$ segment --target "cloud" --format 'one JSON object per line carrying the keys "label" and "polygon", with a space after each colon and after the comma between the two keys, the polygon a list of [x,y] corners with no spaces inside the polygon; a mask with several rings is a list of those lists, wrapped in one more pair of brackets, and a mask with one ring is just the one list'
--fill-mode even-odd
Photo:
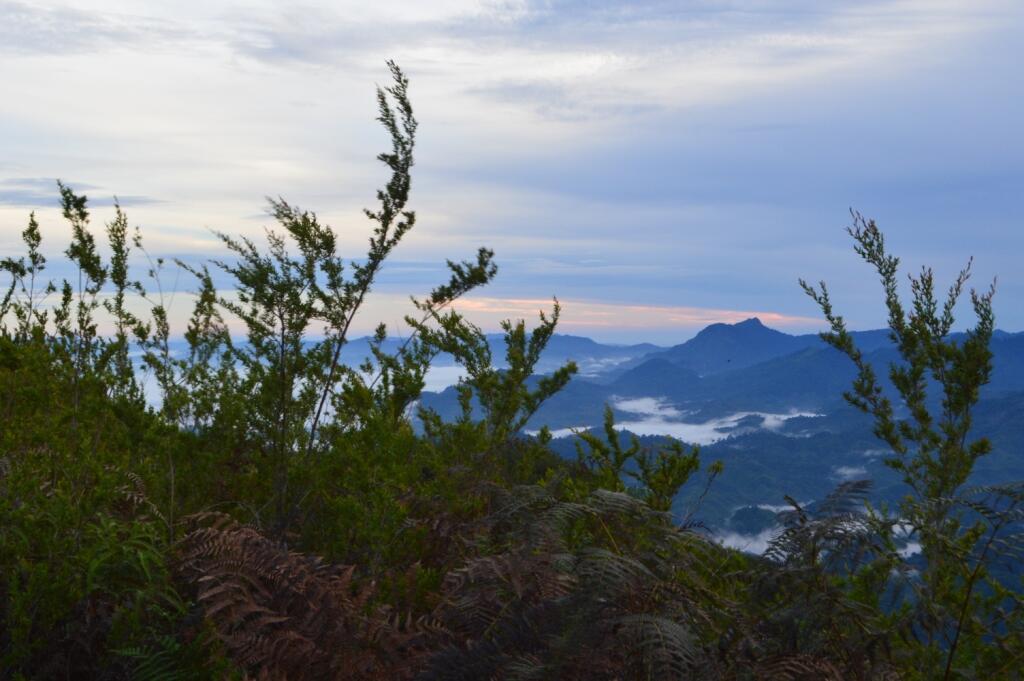
{"label": "cloud", "polygon": [[[58,178],[25,177],[11,177],[13,178],[0,179],[0,185],[14,187],[36,189],[42,191],[49,191],[57,194]],[[77,190],[87,190],[98,189],[95,185],[77,182],[67,182],[65,183]]]}
{"label": "cloud", "polygon": [[[841,309],[856,328],[884,323],[884,312],[841,231],[851,205],[880,220],[894,249],[911,265],[959,266],[963,254],[974,253],[981,279],[999,272],[1003,299],[1024,295],[1015,256],[1024,246],[1017,205],[1024,140],[1018,132],[1024,86],[1017,76],[1024,12],[1010,0],[904,0],[856,3],[822,0],[565,1],[307,2],[297,5],[259,0],[240,6],[212,0],[124,5],[109,0],[28,3],[0,0],[0,54],[4,59],[5,96],[0,103],[4,175],[88,177],[90,197],[122,191],[152,247],[203,254],[212,248],[208,228],[259,237],[266,220],[251,220],[264,195],[280,195],[314,210],[336,227],[347,254],[364,252],[366,227],[359,211],[385,176],[373,159],[387,141],[374,122],[373,83],[386,80],[383,60],[393,56],[409,71],[421,128],[412,196],[420,222],[395,254],[409,263],[442,263],[486,245],[495,247],[502,273],[487,293],[495,300],[545,301],[551,292],[574,304],[608,304],[565,313],[577,330],[601,333],[619,326],[641,336],[658,320],[670,326],[665,341],[706,319],[678,310],[767,310],[792,320],[815,312],[796,287],[795,277],[828,278]],[[444,278],[443,267],[395,263],[384,270],[380,291],[422,293]],[[57,194],[42,184],[0,182],[0,207],[52,207]],[[1024,324],[1024,311],[1007,305],[1000,322],[1014,329]]]}
{"label": "cloud", "polygon": [[856,479],[861,479],[867,475],[867,470],[862,466],[839,466],[834,468],[832,474],[834,478],[840,481],[848,481]]}
{"label": "cloud", "polygon": [[149,49],[184,38],[189,32],[180,26],[140,15],[101,11],[90,11],[65,5],[49,5],[0,0],[0,52],[13,56],[68,54],[124,49],[143,44]]}
{"label": "cloud", "polygon": [[0,187],[0,204],[14,206],[37,207],[43,206],[48,207],[52,207],[59,204],[59,200],[53,192],[47,193],[40,192],[29,188],[8,188]]}
{"label": "cloud", "polygon": [[[839,2],[766,2],[694,3],[535,2],[518,4],[500,17],[467,17],[457,24],[455,50],[484,45],[491,74],[488,84],[469,87],[466,92],[529,108],[542,117],[560,120],[604,119],[731,99],[747,99],[757,93],[900,58],[903,69],[920,59],[919,45],[928,40],[948,40],[992,26],[991,8],[954,1],[923,3],[918,0],[851,4]],[[510,77],[505,65],[514,55],[518,77]]]}
{"label": "cloud", "polygon": [[[31,208],[52,208],[60,205],[60,197],[56,179],[44,178],[9,178],[0,180],[0,205],[4,205]],[[158,199],[146,196],[132,195],[116,196],[116,203],[124,207],[161,203]],[[87,195],[90,206],[97,207],[115,205],[115,196],[103,196],[95,197]],[[97,186],[84,183],[67,182],[78,194],[100,190]]]}
{"label": "cloud", "polygon": [[[562,311],[560,329],[591,332],[612,329],[698,329],[713,323],[735,323],[757,316],[768,326],[781,328],[821,326],[821,319],[791,315],[768,311],[733,310],[680,306],[667,306],[611,303],[573,299],[559,300]],[[472,296],[456,302],[455,307],[473,318],[485,319],[510,318],[535,319],[540,311],[551,312],[552,301],[543,299],[495,298]]]}
{"label": "cloud", "polygon": [[734,532],[720,532],[714,535],[714,539],[726,547],[751,554],[763,555],[769,547],[782,531],[779,527],[764,530],[755,535],[747,535]]}
{"label": "cloud", "polygon": [[518,107],[529,106],[540,119],[563,122],[579,122],[628,117],[662,111],[665,107],[639,99],[617,96],[611,90],[601,94],[592,93],[588,96],[568,82],[529,80],[517,80],[511,78],[470,87],[465,90],[466,94],[491,100],[500,104]]}

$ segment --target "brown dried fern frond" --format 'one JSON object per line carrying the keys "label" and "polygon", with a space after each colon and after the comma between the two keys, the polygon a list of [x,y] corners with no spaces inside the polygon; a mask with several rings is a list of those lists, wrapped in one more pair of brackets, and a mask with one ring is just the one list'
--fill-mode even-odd
{"label": "brown dried fern frond", "polygon": [[196,598],[235,662],[256,678],[292,679],[398,679],[407,677],[421,643],[431,628],[383,608],[370,606],[375,586],[356,579],[354,566],[327,565],[321,559],[290,551],[252,527],[243,526],[225,514],[208,513],[188,518],[191,529],[179,545],[178,574],[196,589]]}
{"label": "brown dried fern frond", "polygon": [[644,505],[626,495],[602,491],[579,502],[560,501],[539,486],[498,491],[492,514],[480,522],[480,555],[448,575],[442,587],[443,599],[435,614],[459,638],[430,657],[420,679],[564,679],[569,680],[684,679],[699,674],[713,678],[716,659],[698,632],[707,630],[709,603],[693,599],[694,589],[677,581],[677,573],[686,560],[676,553],[680,532]]}
{"label": "brown dried fern frond", "polygon": [[[120,510],[128,517],[137,517],[141,511],[143,516],[148,514],[160,521],[166,528],[169,524],[166,518],[149,496],[145,481],[137,474],[131,471],[125,472],[126,482],[118,488]],[[107,470],[115,471],[111,467]]]}

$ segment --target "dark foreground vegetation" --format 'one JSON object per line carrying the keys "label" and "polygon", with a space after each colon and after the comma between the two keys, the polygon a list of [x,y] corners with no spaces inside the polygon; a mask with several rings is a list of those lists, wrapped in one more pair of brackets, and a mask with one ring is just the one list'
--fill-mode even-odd
{"label": "dark foreground vegetation", "polygon": [[[889,376],[903,402],[890,402],[821,287],[804,286],[833,326],[826,340],[850,356],[860,372],[847,400],[870,415],[911,493],[895,507],[870,507],[867,482],[844,483],[826,501],[782,514],[784,530],[761,558],[724,549],[701,534],[699,506],[681,518],[667,512],[681,487],[714,495],[713,479],[730,474],[678,442],[653,450],[608,435],[582,438],[577,462],[553,455],[546,436],[522,437],[522,425],[576,370],[571,364],[537,381],[528,379],[558,321],[558,305],[530,331],[522,321],[506,323],[507,367],[497,371],[483,333],[451,310],[451,302],[495,276],[491,252],[482,248],[472,261],[450,263],[451,280],[416,300],[415,332],[396,355],[378,349],[363,368],[338,362],[351,325],[382,265],[416,218],[407,206],[416,126],[402,73],[392,65],[393,85],[379,92],[380,118],[393,146],[379,157],[392,173],[369,217],[373,233],[364,259],[342,260],[331,229],[283,199],[270,202],[279,227],[261,243],[220,235],[232,258],[209,264],[231,276],[236,295],[220,296],[209,268],[176,264],[196,277],[195,308],[185,333],[187,353],[170,352],[171,328],[158,283],[165,264],[155,258],[143,283],[128,268],[132,250],[145,253],[120,207],[98,245],[84,195],[59,187],[72,242],[64,253],[78,271],[71,281],[48,283],[34,216],[23,233],[27,254],[3,260],[0,347],[0,677],[7,679],[1002,679],[1016,676],[1024,655],[1018,577],[1021,485],[965,489],[973,465],[989,448],[971,429],[971,410],[991,370],[992,293],[970,294],[978,322],[959,343],[948,340],[966,271],[945,296],[937,296],[928,270],[912,279],[912,300],[905,309],[897,291],[897,266],[874,223],[857,217],[851,231],[857,252],[881,275],[892,334],[903,358]],[[439,352],[452,353],[469,373],[460,387],[463,417],[448,422],[416,404],[430,360]],[[159,386],[160,407],[147,406],[142,380]],[[226,319],[241,320],[245,340],[228,334]],[[128,303],[141,297],[150,304],[144,320]],[[922,547],[914,558],[900,551],[908,539]]]}

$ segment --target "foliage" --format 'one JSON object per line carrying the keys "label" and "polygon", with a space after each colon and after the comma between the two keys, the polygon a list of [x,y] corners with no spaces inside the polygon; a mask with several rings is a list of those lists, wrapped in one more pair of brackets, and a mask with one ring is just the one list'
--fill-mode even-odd
{"label": "foliage", "polygon": [[[1008,661],[1022,656],[1019,599],[990,573],[991,557],[997,546],[1015,553],[1019,548],[1020,492],[1015,484],[982,491],[963,489],[977,460],[991,451],[990,441],[973,433],[972,408],[977,404],[981,387],[989,381],[993,362],[989,344],[995,327],[992,306],[994,284],[984,292],[970,291],[970,299],[977,321],[961,341],[951,338],[955,309],[969,277],[971,261],[959,272],[942,300],[936,295],[933,271],[927,268],[909,280],[912,298],[908,308],[899,296],[898,258],[887,253],[883,235],[875,223],[854,212],[850,231],[857,253],[876,270],[884,290],[891,338],[899,350],[901,362],[891,364],[888,377],[900,397],[900,408],[894,406],[875,373],[855,345],[842,317],[834,312],[825,283],[816,288],[800,281],[805,291],[818,304],[832,329],[821,337],[852,360],[858,373],[852,390],[844,395],[850,404],[873,417],[875,434],[893,450],[885,463],[899,473],[912,492],[898,504],[897,515],[903,533],[921,544],[923,561],[919,579],[914,580],[913,616],[908,633],[916,644],[908,652],[914,677],[946,679],[1006,673]],[[878,528],[881,540],[890,540],[895,523],[890,522]],[[930,398],[929,391],[939,391],[939,399]]]}
{"label": "foliage", "polygon": [[[576,450],[579,462],[595,476],[597,485],[606,490],[626,491],[624,478],[630,477],[636,480],[638,486],[630,490],[643,497],[652,509],[663,512],[669,511],[680,490],[700,467],[700,448],[696,446],[687,451],[683,443],[673,438],[665,438],[654,447],[645,447],[635,435],[631,435],[630,447],[624,449],[614,423],[614,416],[610,407],[606,406],[603,425],[604,439],[588,431],[577,432]],[[686,521],[693,515],[713,481],[723,470],[722,462],[717,461],[708,466],[708,477],[704,489],[695,506],[687,513]]]}
{"label": "foliage", "polygon": [[[499,369],[483,331],[458,314],[457,300],[495,277],[494,252],[481,247],[469,261],[448,261],[449,279],[413,302],[409,336],[393,354],[385,351],[388,328],[378,327],[362,366],[341,361],[353,324],[386,261],[416,222],[409,203],[417,127],[404,74],[391,62],[392,86],[378,90],[379,117],[391,147],[378,157],[390,174],[370,211],[370,243],[363,258],[346,259],[331,226],[281,198],[269,202],[276,225],[264,242],[218,233],[228,257],[196,265],[151,257],[119,205],[98,241],[86,197],[60,183],[61,212],[70,229],[71,280],[50,282],[35,214],[22,233],[26,254],[0,263],[0,678],[200,679],[204,678],[787,679],[1006,678],[1023,657],[1020,591],[1015,584],[1024,494],[1019,484],[966,488],[973,466],[990,448],[973,430],[972,410],[991,371],[992,292],[971,295],[978,322],[961,343],[950,339],[954,307],[968,277],[966,268],[940,303],[930,270],[912,280],[909,312],[897,294],[896,266],[875,224],[855,215],[855,247],[882,277],[892,334],[903,358],[888,375],[903,403],[894,403],[831,306],[826,288],[805,286],[833,327],[824,338],[851,358],[859,374],[848,400],[871,416],[911,494],[895,506],[869,506],[867,482],[847,482],[825,501],[781,514],[782,529],[761,558],[725,549],[703,534],[698,509],[724,468],[714,461],[691,492],[702,452],[673,440],[623,442],[607,409],[603,435],[579,433],[576,462],[555,455],[547,428],[530,437],[523,430],[542,404],[573,380],[575,364],[538,377],[536,367],[561,318],[557,299],[533,329],[523,319],[503,322],[505,358]],[[447,352],[466,370],[458,386],[462,414],[451,421],[418,404],[430,363]],[[180,341],[172,325],[164,279],[171,267],[194,278],[193,310]],[[682,495],[694,501],[686,513],[670,513]],[[214,285],[217,271],[232,281],[233,294]],[[146,262],[145,286],[132,266]],[[909,556],[908,543],[921,544],[921,557]]]}
{"label": "foliage", "polygon": [[245,667],[257,669],[270,678],[314,679],[331,678],[395,678],[410,661],[406,660],[418,633],[385,606],[369,607],[374,590],[373,582],[359,584],[353,566],[331,566],[289,550],[250,527],[242,526],[226,514],[206,513],[188,518],[193,529],[180,544],[181,562],[178,573],[197,589],[197,598],[234,661]]}

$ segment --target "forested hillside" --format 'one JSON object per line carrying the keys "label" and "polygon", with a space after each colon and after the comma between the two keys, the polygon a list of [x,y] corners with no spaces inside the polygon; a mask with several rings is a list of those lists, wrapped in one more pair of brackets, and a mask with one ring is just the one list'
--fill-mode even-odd
{"label": "forested hillside", "polygon": [[[533,324],[508,320],[500,345],[460,315],[452,303],[496,277],[495,255],[484,246],[467,262],[449,262],[450,279],[416,295],[408,340],[392,344],[383,325],[352,362],[349,333],[383,265],[417,222],[410,203],[416,126],[405,76],[391,63],[392,85],[378,91],[379,119],[392,145],[378,157],[390,173],[367,216],[370,242],[365,254],[339,254],[336,233],[313,213],[278,199],[270,207],[277,224],[262,242],[220,233],[226,256],[201,266],[161,260],[119,206],[106,226],[94,223],[86,197],[64,184],[57,189],[71,238],[63,254],[77,274],[52,282],[36,216],[27,216],[23,254],[4,254],[0,317],[0,679],[1013,679],[1024,658],[1024,622],[1018,574],[1023,487],[1006,479],[978,488],[965,484],[991,458],[986,419],[974,417],[982,386],[994,381],[992,291],[966,292],[966,270],[941,297],[928,270],[914,278],[909,303],[898,296],[898,266],[875,223],[857,216],[850,230],[855,250],[879,275],[891,341],[860,346],[822,286],[803,285],[830,323],[830,333],[792,343],[755,323],[744,327],[776,344],[742,368],[763,372],[752,392],[775,380],[769,354],[809,352],[845,368],[833,387],[873,429],[878,455],[901,490],[884,504],[869,504],[870,481],[841,480],[826,498],[805,505],[797,481],[763,557],[740,553],[713,541],[702,519],[741,477],[699,448],[671,439],[641,441],[619,433],[602,399],[578,399],[574,407],[604,413],[604,430],[581,434],[572,457],[561,456],[535,418],[545,404],[573,397],[577,365],[541,366],[560,318],[558,301]],[[609,379],[619,391],[697,389],[726,374],[731,346],[711,337],[716,355],[643,347],[647,359]],[[442,353],[464,370],[448,414],[420,399],[429,366]],[[172,268],[194,278],[194,309],[186,329],[171,328],[161,283]],[[975,319],[967,333],[953,336],[953,306],[969,295]],[[827,437],[802,443],[801,457],[832,446]],[[213,286],[216,271],[233,281],[232,295]],[[641,352],[601,350],[610,362]],[[150,260],[148,272],[129,266],[140,253]],[[1000,408],[1013,413],[1020,401],[1010,394]],[[146,399],[143,382],[158,386],[157,400]]]}

